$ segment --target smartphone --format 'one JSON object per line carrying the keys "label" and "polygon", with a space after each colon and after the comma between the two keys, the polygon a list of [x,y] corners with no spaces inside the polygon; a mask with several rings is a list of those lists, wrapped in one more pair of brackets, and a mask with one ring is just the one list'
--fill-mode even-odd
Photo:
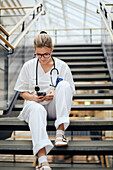
{"label": "smartphone", "polygon": [[45,96],[46,94],[46,92],[37,92],[37,95],[40,96]]}

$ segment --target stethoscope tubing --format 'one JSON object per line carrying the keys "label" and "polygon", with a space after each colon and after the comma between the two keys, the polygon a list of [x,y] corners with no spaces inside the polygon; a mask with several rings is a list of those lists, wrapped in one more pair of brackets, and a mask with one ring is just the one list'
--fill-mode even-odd
{"label": "stethoscope tubing", "polygon": [[[57,78],[59,78],[59,72],[57,68],[55,66],[55,61],[53,57],[51,55],[51,57],[53,61],[54,67],[51,69],[50,74],[51,84],[49,85],[55,88],[56,88],[56,85],[53,84],[52,75],[52,73],[55,69],[57,73]],[[37,59],[36,68],[36,85],[39,89],[40,90],[39,86],[38,85],[38,65],[39,59]]]}

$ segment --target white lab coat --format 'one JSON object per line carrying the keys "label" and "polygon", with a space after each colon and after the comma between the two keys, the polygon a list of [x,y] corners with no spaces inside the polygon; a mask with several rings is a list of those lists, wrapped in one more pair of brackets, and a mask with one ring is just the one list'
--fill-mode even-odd
{"label": "white lab coat", "polygon": [[[23,109],[19,116],[20,121],[21,120],[25,120],[28,124],[30,128],[32,138],[34,155],[36,155],[39,150],[44,147],[46,148],[46,152],[48,155],[49,151],[53,148],[53,145],[49,139],[46,130],[47,120],[47,116],[50,118],[54,119],[56,118],[55,124],[56,130],[60,124],[64,123],[64,128],[66,129],[69,125],[70,120],[69,117],[72,101],[72,97],[75,92],[75,89],[71,72],[67,64],[59,59],[55,58],[55,67],[58,69],[59,73],[59,77],[64,79],[58,85],[55,91],[55,94],[53,100],[41,102],[42,103],[37,103],[33,101],[29,101],[27,100],[24,105]],[[21,70],[14,89],[17,91],[21,92],[25,92],[26,91],[31,93],[35,93],[34,89],[36,84],[36,69],[37,57],[26,62],[23,66]],[[49,90],[53,90],[54,88],[49,84],[51,84],[50,77],[50,71],[46,73],[44,71],[39,62],[38,63],[38,86],[40,87],[40,91],[42,91],[48,93]],[[53,82],[55,85],[56,83],[57,74],[55,70],[52,72],[52,76]]]}

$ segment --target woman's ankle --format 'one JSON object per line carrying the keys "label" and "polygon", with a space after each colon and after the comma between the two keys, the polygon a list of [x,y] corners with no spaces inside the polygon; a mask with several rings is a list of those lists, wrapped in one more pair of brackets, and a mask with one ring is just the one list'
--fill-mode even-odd
{"label": "woman's ankle", "polygon": [[61,123],[57,129],[58,130],[63,130],[64,132],[64,124],[62,122],[62,125]]}
{"label": "woman's ankle", "polygon": [[46,156],[46,151],[45,147],[41,149],[40,149],[38,153],[37,154],[38,158],[40,158],[42,156]]}

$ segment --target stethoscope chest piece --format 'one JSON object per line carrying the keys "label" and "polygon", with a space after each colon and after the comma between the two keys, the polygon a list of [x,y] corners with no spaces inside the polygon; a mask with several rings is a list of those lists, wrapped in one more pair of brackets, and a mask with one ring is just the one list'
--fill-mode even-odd
{"label": "stethoscope chest piece", "polygon": [[37,91],[37,93],[40,89],[38,85],[35,86],[35,91]]}

